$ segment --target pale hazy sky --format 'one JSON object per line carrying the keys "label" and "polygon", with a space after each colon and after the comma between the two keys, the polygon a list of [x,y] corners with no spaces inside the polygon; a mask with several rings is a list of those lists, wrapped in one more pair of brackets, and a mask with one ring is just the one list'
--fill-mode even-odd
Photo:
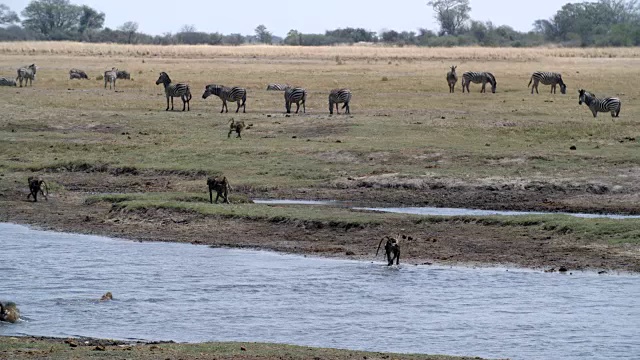
{"label": "pale hazy sky", "polygon": [[[348,27],[361,27],[378,32],[384,29],[415,31],[422,26],[437,31],[438,26],[434,19],[432,8],[426,5],[429,0],[277,0],[273,1],[255,0],[224,1],[220,0],[157,0],[153,1],[139,0],[70,0],[77,5],[86,4],[106,14],[106,26],[114,28],[127,21],[135,21],[140,24],[139,31],[151,34],[176,33],[184,24],[193,24],[198,31],[211,32],[253,34],[255,27],[263,23],[274,35],[283,36],[291,29],[296,29],[304,33],[322,33],[326,30]],[[497,25],[508,25],[519,31],[530,31],[535,20],[549,18],[566,2],[581,2],[581,0],[471,0],[471,17],[476,20],[491,21]],[[19,14],[30,0],[0,0]]]}

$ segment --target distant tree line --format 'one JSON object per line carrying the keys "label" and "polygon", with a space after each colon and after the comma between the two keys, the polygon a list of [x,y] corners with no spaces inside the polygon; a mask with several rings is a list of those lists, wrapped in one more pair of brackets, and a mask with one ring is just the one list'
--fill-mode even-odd
{"label": "distant tree line", "polygon": [[297,46],[315,46],[362,43],[381,43],[402,46],[406,45],[421,46],[509,46],[514,47],[535,46],[552,43],[567,46],[640,46],[640,0],[601,0],[593,2],[567,3],[549,19],[541,19],[534,22],[532,31],[520,32],[508,26],[497,26],[489,21],[478,21],[470,18],[470,0],[433,0],[426,3],[434,9],[435,18],[440,26],[440,30],[419,29],[415,31],[405,31],[385,30],[378,33],[360,28],[349,28],[330,30],[320,34],[306,34],[292,28],[284,38],[273,35],[264,25],[257,26],[253,35],[211,33],[197,31],[194,25],[186,25],[175,34],[151,35],[138,32],[138,22],[129,21],[114,29],[104,26],[105,14],[90,7],[71,4],[69,0],[32,0],[19,15],[5,5],[0,3],[0,41],[49,40],[59,40],[108,43],[170,45],[175,44],[240,45],[246,43],[282,44]]}

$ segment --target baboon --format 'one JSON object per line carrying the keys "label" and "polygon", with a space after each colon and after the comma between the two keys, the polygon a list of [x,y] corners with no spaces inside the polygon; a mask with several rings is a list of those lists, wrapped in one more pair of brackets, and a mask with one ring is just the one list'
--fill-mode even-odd
{"label": "baboon", "polygon": [[38,177],[29,177],[28,182],[30,193],[27,198],[28,199],[33,196],[35,202],[37,202],[37,196],[40,192],[48,202],[48,198],[47,196],[49,192],[48,187],[45,181]]}
{"label": "baboon", "polygon": [[228,134],[228,138],[230,138],[231,134],[235,131],[237,134],[237,138],[242,138],[241,135],[242,130],[246,127],[244,121],[236,121],[232,118],[229,122],[230,124],[230,128]]}
{"label": "baboon", "polygon": [[381,239],[378,248],[376,252],[376,256],[377,256],[383,241],[386,240],[385,249],[388,262],[388,266],[392,266],[395,259],[397,265],[399,265],[400,254],[400,250],[399,241],[395,238],[386,236]]}
{"label": "baboon", "polygon": [[111,292],[109,292],[105,293],[101,298],[100,301],[106,301],[113,300],[113,297]]}
{"label": "baboon", "polygon": [[128,71],[122,70],[118,70],[116,73],[117,80],[118,79],[130,80],[131,78],[130,74]]}
{"label": "baboon", "polygon": [[222,197],[224,203],[230,204],[228,197],[228,192],[231,191],[231,187],[226,177],[219,178],[218,176],[213,178],[211,177],[207,179],[207,183],[209,191],[210,199],[210,203],[214,203],[212,194],[214,190],[217,194],[215,201],[215,203],[218,203],[218,198]]}
{"label": "baboon", "polygon": [[73,68],[69,71],[70,80],[71,79],[89,79],[85,71],[79,69]]}
{"label": "baboon", "polygon": [[20,314],[18,309],[15,303],[9,302],[4,305],[0,301],[0,321],[3,321],[13,323],[17,322],[20,318]]}

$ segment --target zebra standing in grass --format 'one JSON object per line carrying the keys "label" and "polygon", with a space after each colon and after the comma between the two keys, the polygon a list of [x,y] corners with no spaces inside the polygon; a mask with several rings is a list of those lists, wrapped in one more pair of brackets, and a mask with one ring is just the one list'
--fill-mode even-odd
{"label": "zebra standing in grass", "polygon": [[285,91],[286,89],[291,87],[291,85],[287,84],[268,84],[266,91]]}
{"label": "zebra standing in grass", "polygon": [[610,112],[612,117],[618,117],[621,110],[621,102],[619,98],[615,98],[609,97],[601,99],[587,91],[582,88],[579,92],[579,105],[582,105],[583,102],[588,106],[592,113],[595,119],[598,112]]}
{"label": "zebra standing in grass", "polygon": [[240,107],[243,107],[243,113],[246,113],[246,89],[239,87],[233,87],[231,88],[219,85],[212,84],[205,87],[205,91],[202,96],[203,100],[212,95],[218,96],[223,102],[221,113],[222,113],[226,110],[227,113],[228,111],[227,101],[232,102],[237,102],[237,108],[236,113],[240,112],[239,111]]}
{"label": "zebra standing in grass", "polygon": [[345,109],[345,114],[350,114],[350,109],[349,105],[351,100],[352,95],[351,90],[345,88],[341,89],[336,89],[332,90],[329,96],[329,109],[331,116],[333,113],[333,108],[335,103],[336,113],[339,114],[339,104],[344,103],[342,108]]}
{"label": "zebra standing in grass", "polygon": [[116,74],[117,79],[131,80],[130,74],[128,71],[122,70],[121,71],[117,71]]}
{"label": "zebra standing in grass", "polygon": [[536,93],[539,94],[538,89],[539,82],[545,85],[551,85],[551,93],[556,93],[556,86],[560,84],[560,89],[562,94],[566,94],[566,85],[563,81],[561,73],[549,72],[543,72],[537,71],[532,74],[528,87],[530,86],[533,81],[533,86],[531,89],[531,93],[532,95],[535,88]]}
{"label": "zebra standing in grass", "polygon": [[8,79],[3,77],[0,77],[0,86],[17,86],[16,81],[12,79]]}
{"label": "zebra standing in grass", "polygon": [[457,66],[451,66],[451,71],[447,72],[446,79],[449,86],[449,89],[450,93],[454,93],[455,86],[458,80],[458,78],[456,72]]}
{"label": "zebra standing in grass", "polygon": [[305,103],[306,103],[307,92],[304,88],[296,87],[290,87],[285,89],[284,95],[286,111],[287,113],[291,113],[291,106],[293,102],[297,105],[296,114],[299,112],[300,104],[302,104],[303,108],[303,112],[306,113],[306,107]]}
{"label": "zebra standing in grass", "polygon": [[31,65],[23,67],[17,70],[17,76],[16,81],[19,81],[20,85],[20,87],[22,87],[23,79],[26,87],[27,82],[27,80],[32,87],[32,81],[35,80],[37,68],[35,64],[31,64]]}
{"label": "zebra standing in grass", "polygon": [[109,83],[109,87],[111,90],[113,85],[113,89],[116,89],[117,72],[117,68],[112,68],[112,70],[105,71],[104,74],[104,87],[106,90],[107,84],[108,83]]}
{"label": "zebra standing in grass", "polygon": [[491,84],[492,93],[495,93],[497,85],[496,79],[492,73],[488,72],[465,72],[463,75],[462,86],[464,94],[466,88],[467,92],[470,92],[469,87],[470,83],[481,83],[482,85],[481,93],[486,92],[486,85],[487,83]]}
{"label": "zebra standing in grass", "polygon": [[182,111],[185,111],[185,107],[189,112],[190,110],[189,103],[192,98],[189,85],[184,83],[173,84],[170,78],[166,72],[161,72],[159,77],[156,82],[156,86],[162,83],[164,85],[167,102],[167,106],[166,111],[170,110],[169,109],[169,98],[171,98],[171,110],[175,109],[174,108],[173,103],[173,98],[179,96],[183,102],[183,107]]}

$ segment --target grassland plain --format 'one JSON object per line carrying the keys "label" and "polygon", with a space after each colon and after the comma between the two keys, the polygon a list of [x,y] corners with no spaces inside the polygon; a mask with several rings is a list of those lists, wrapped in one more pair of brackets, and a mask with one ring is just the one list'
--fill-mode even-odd
{"label": "grassland plain", "polygon": [[[640,220],[589,220],[558,216],[437,218],[359,212],[337,207],[308,208],[249,204],[249,198],[337,199],[359,204],[464,207],[491,209],[640,213],[639,196],[640,161],[638,119],[640,89],[631,80],[640,76],[640,52],[636,49],[535,49],[332,47],[311,48],[252,46],[230,47],[186,46],[137,46],[34,42],[0,44],[0,76],[14,77],[16,67],[34,63],[40,66],[32,88],[0,88],[3,113],[0,124],[0,220],[40,225],[52,229],[150,240],[191,242],[221,246],[257,247],[289,252],[370,259],[378,241],[383,235],[405,233],[415,238],[403,248],[403,258],[412,263],[435,262],[485,264],[512,264],[537,268],[604,269],[640,271]],[[498,80],[497,94],[479,94],[480,86],[473,83],[470,94],[449,93],[444,75],[453,63],[460,71],[492,71]],[[205,85],[213,83],[248,88],[247,114],[221,114],[218,98],[200,99]],[[174,81],[189,82],[194,96],[190,112],[166,112],[163,88],[154,84],[160,71],[167,71]],[[606,113],[594,119],[586,106],[578,106],[577,91],[581,87],[601,96],[619,96],[623,103],[621,117],[614,120]],[[264,91],[271,81],[305,86],[309,93],[306,114],[285,116],[282,93]],[[568,86],[568,95],[552,95],[542,85],[540,95],[531,95],[527,85],[533,70],[561,71]],[[232,181],[234,206],[207,205],[205,177],[222,173]],[[354,93],[351,116],[328,116],[328,91],[337,87],[349,87]],[[35,174],[45,176],[53,191],[49,202],[27,203],[26,177]],[[118,91],[105,90],[96,77],[112,67],[131,71],[132,81],[118,80]],[[240,139],[227,139],[228,121],[233,118],[253,125]],[[68,80],[69,67],[86,70],[92,80]]]}

